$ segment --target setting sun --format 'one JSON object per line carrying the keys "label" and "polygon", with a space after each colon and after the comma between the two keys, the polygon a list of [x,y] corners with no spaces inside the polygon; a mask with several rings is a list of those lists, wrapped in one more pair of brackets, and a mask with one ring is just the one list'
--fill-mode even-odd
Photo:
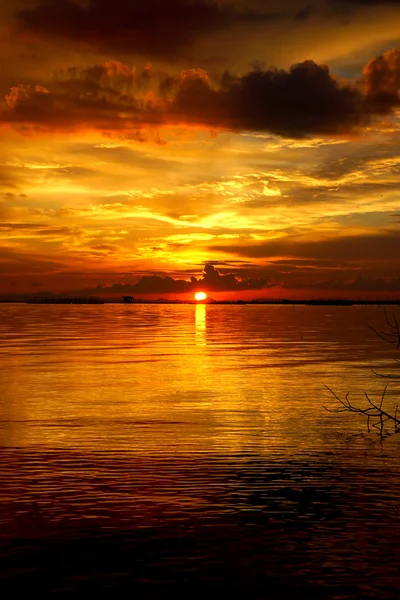
{"label": "setting sun", "polygon": [[197,301],[203,301],[207,299],[207,294],[203,292],[197,292],[195,295],[196,302]]}

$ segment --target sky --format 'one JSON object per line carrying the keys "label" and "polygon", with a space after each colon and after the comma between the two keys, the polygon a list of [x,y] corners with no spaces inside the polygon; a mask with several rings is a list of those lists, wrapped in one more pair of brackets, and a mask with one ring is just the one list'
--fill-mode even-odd
{"label": "sky", "polygon": [[0,45],[2,61],[0,89],[0,295],[32,294],[41,292],[188,298],[201,288],[215,298],[396,298],[400,296],[400,64],[399,35],[400,0],[83,0],[0,0]]}

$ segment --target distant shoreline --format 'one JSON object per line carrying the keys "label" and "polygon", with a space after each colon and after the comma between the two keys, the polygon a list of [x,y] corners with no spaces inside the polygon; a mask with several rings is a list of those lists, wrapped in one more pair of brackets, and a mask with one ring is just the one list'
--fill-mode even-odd
{"label": "distant shoreline", "polygon": [[127,306],[149,304],[158,304],[179,305],[183,304],[194,305],[271,305],[316,306],[400,306],[400,300],[325,300],[321,299],[303,300],[291,300],[287,299],[273,300],[210,300],[202,302],[187,300],[168,300],[164,299],[150,300],[140,299],[129,301],[122,299],[96,298],[67,298],[11,299],[4,299],[0,298],[0,303],[15,304],[78,305],[91,305],[122,304]]}

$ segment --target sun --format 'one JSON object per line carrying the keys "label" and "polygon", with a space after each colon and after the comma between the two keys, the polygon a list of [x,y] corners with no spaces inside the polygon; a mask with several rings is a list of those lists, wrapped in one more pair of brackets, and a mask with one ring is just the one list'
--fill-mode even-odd
{"label": "sun", "polygon": [[203,292],[199,292],[195,293],[195,298],[197,302],[203,301],[207,299],[207,294]]}

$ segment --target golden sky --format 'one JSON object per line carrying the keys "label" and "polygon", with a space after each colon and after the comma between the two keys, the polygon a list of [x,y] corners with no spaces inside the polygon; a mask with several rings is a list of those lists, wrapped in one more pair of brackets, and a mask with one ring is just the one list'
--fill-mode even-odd
{"label": "golden sky", "polygon": [[248,1],[220,0],[22,0],[18,3],[0,0],[0,44],[2,57],[0,123],[0,294],[29,294],[41,291],[130,294],[139,297],[190,294],[201,287],[215,297],[397,297],[400,292],[400,136],[399,117],[400,62],[399,39],[400,0]]}

